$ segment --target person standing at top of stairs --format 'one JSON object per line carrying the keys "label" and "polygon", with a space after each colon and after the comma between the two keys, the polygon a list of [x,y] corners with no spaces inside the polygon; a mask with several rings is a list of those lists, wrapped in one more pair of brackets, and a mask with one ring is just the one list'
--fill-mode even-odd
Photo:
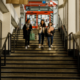
{"label": "person standing at top of stairs", "polygon": [[32,29],[32,25],[30,23],[30,19],[28,19],[26,23],[23,27],[23,37],[25,40],[25,49],[26,49],[31,46],[29,45],[30,43],[30,33]]}

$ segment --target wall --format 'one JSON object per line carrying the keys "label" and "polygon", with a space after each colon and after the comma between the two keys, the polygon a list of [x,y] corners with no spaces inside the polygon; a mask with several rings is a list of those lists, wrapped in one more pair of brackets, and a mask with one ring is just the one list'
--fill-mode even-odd
{"label": "wall", "polygon": [[21,14],[21,28],[22,30],[24,23],[25,25],[25,14]]}
{"label": "wall", "polygon": [[[75,5],[76,1],[77,0],[67,0],[66,5],[65,3],[64,7],[59,9],[59,15],[62,21],[62,24],[65,25],[67,32],[68,30],[68,34],[71,32],[76,33],[76,3]],[[64,4],[64,1],[63,0],[59,0],[59,6],[62,4]]]}
{"label": "wall", "polygon": [[[76,0],[66,0],[66,1],[65,5],[64,3],[65,0],[58,0],[59,2],[59,6],[62,4],[64,4],[64,6],[63,7],[59,9],[59,15],[62,21],[62,25],[65,25],[66,29],[69,35],[72,31],[75,35],[76,31],[77,33],[76,29],[77,25],[75,24],[79,23],[78,24],[80,23],[76,21],[78,18],[79,17],[75,15],[79,14],[76,12],[77,7],[76,9],[77,4],[76,6]],[[68,44],[68,49],[69,47],[69,42]],[[71,43],[72,43],[72,42],[71,41]],[[72,46],[73,46],[73,45],[72,44]]]}
{"label": "wall", "polygon": [[12,34],[14,29],[15,29],[13,25],[11,23],[10,30],[11,35]]}
{"label": "wall", "polygon": [[20,5],[13,5],[18,16],[19,19],[20,17]]}
{"label": "wall", "polygon": [[55,28],[57,29],[58,27],[58,8],[56,6],[53,11],[54,11],[53,22]]}
{"label": "wall", "polygon": [[[54,12],[53,19],[53,23],[55,28],[58,29],[58,6],[55,6],[53,9],[53,14]],[[54,1],[56,0],[53,0],[54,2],[58,4],[58,0]]]}
{"label": "wall", "polygon": [[3,21],[3,14],[0,10],[0,20]]}
{"label": "wall", "polygon": [[[2,38],[8,37],[7,36],[7,35],[10,31],[10,29],[11,23],[10,25],[11,21],[11,15],[9,11],[8,13],[4,13],[3,15],[2,28]],[[5,39],[2,40],[2,46],[4,43]],[[8,45],[7,47],[8,43],[6,46],[8,49]]]}
{"label": "wall", "polygon": [[76,1],[77,0],[68,0],[68,11],[69,9],[68,14],[68,34],[71,32],[76,33],[76,3],[75,5]]}
{"label": "wall", "polygon": [[[59,16],[61,19],[63,24],[63,8],[60,8],[58,11]],[[62,5],[63,4],[63,0],[58,0],[58,6]]]}

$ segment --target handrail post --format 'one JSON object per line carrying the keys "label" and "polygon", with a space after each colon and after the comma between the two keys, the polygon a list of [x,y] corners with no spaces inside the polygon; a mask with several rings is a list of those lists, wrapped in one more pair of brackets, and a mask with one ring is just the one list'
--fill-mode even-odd
{"label": "handrail post", "polygon": [[70,34],[69,37],[69,51],[70,49],[70,45],[71,47],[70,43],[71,45],[70,40]]}
{"label": "handrail post", "polygon": [[9,39],[10,36],[8,34],[8,55],[10,51],[9,52],[10,48],[10,37]]}
{"label": "handrail post", "polygon": [[15,36],[14,38],[14,53],[15,51]]}
{"label": "handrail post", "polygon": [[10,53],[11,51],[11,33],[10,35]]}
{"label": "handrail post", "polygon": [[73,37],[73,56],[75,59],[75,42]]}
{"label": "handrail post", "polygon": [[78,70],[80,74],[80,61],[79,57],[80,51],[78,53]]}
{"label": "handrail post", "polygon": [[6,64],[6,44],[5,42],[5,46],[4,57],[4,67]]}

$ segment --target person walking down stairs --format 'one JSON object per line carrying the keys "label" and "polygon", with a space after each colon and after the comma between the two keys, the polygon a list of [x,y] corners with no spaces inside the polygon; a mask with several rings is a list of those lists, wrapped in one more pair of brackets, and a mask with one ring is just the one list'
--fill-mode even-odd
{"label": "person walking down stairs", "polygon": [[30,33],[32,29],[32,25],[30,23],[30,19],[28,19],[26,23],[23,27],[23,37],[25,40],[25,48],[26,50],[29,46],[30,48]]}
{"label": "person walking down stairs", "polygon": [[[46,29],[46,24],[45,24],[44,20],[41,20],[41,22],[40,25],[38,26],[38,30],[39,30],[39,48],[41,48],[41,46],[44,47],[43,44],[44,43],[44,36],[46,36],[44,34],[45,33],[45,29]],[[42,38],[42,43],[41,43],[41,38]],[[41,45],[42,44],[42,45]]]}
{"label": "person walking down stairs", "polygon": [[[50,51],[52,46],[53,48],[52,43],[53,45],[53,38],[55,30],[53,26],[52,28],[52,22],[50,22],[48,27],[47,30],[47,36],[49,49]],[[50,40],[51,38],[51,42]]]}

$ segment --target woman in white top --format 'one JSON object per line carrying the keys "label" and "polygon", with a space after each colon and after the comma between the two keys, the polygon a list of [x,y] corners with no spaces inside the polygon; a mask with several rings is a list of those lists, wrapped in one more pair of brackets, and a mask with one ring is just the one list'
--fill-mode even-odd
{"label": "woman in white top", "polygon": [[[44,39],[44,35],[46,27],[46,25],[44,21],[45,20],[41,20],[41,22],[39,26],[38,25],[39,33],[39,48],[41,48],[41,43],[42,45],[43,48],[44,46],[43,45]],[[41,41],[41,37],[42,39],[42,44]]]}

